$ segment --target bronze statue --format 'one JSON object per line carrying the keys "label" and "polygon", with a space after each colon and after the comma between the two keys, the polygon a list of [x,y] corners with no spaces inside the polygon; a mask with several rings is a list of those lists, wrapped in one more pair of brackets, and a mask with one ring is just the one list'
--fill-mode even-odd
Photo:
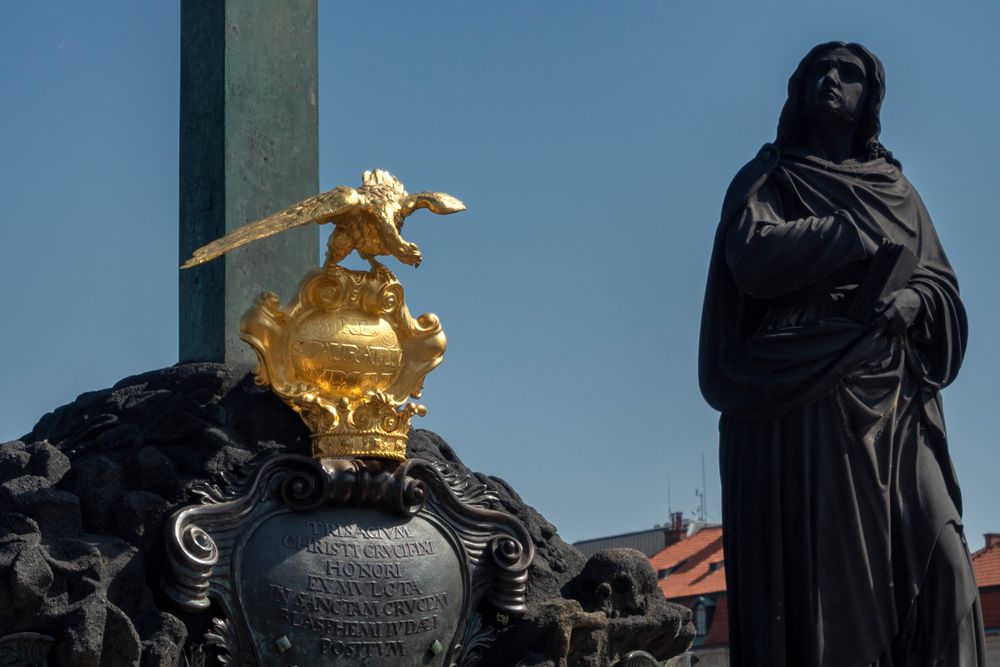
{"label": "bronze statue", "polygon": [[[947,448],[940,390],[956,378],[966,346],[967,326],[957,282],[925,207],[894,156],[879,141],[885,70],[878,59],[861,45],[830,42],[813,48],[792,75],[776,138],[736,175],[725,198],[708,277],[700,344],[700,384],[706,400],[720,412],[720,453],[731,656],[733,666],[845,667],[986,664],[978,596],[961,522],[961,497]],[[875,319],[851,317],[857,299],[885,294]],[[911,266],[877,261],[890,246],[914,258]]]}

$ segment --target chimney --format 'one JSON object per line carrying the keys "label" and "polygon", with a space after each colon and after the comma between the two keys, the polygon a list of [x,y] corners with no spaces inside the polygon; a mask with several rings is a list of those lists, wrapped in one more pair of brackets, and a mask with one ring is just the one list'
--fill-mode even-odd
{"label": "chimney", "polygon": [[683,512],[674,512],[670,514],[670,523],[663,525],[664,547],[674,544],[680,540],[684,534],[684,527]]}
{"label": "chimney", "polygon": [[985,539],[985,545],[987,549],[996,547],[1000,547],[1000,533],[987,533],[984,535]]}

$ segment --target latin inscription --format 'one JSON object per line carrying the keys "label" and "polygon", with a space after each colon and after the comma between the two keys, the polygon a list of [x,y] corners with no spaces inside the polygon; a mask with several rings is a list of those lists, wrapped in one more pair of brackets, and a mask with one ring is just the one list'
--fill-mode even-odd
{"label": "latin inscription", "polygon": [[[369,659],[369,664],[380,664],[376,658],[385,658],[388,665],[423,658],[427,649],[436,639],[446,646],[453,636],[461,605],[461,580],[456,578],[458,560],[452,548],[429,523],[414,520],[396,525],[365,525],[361,523],[319,520],[306,515],[283,515],[280,530],[277,525],[267,532],[272,549],[266,560],[276,563],[255,588],[255,595],[264,597],[260,606],[272,634],[292,636],[293,647],[305,642],[303,655]],[[443,563],[454,569],[443,576],[437,572]]]}
{"label": "latin inscription", "polygon": [[402,355],[400,348],[383,346],[322,341],[298,340],[292,346],[292,355],[317,360],[318,366],[362,365],[366,367],[386,368],[392,370],[399,366]]}
{"label": "latin inscription", "polygon": [[359,391],[384,389],[394,378],[402,363],[402,353],[397,336],[389,323],[376,318],[366,319],[347,317],[318,316],[303,323],[292,338],[289,350],[296,370],[311,381],[320,385],[327,391],[338,390]]}
{"label": "latin inscription", "polygon": [[291,346],[291,355],[298,371],[328,389],[374,389],[382,387],[390,383],[401,365],[402,353],[400,349],[375,346],[317,341],[295,341]]}

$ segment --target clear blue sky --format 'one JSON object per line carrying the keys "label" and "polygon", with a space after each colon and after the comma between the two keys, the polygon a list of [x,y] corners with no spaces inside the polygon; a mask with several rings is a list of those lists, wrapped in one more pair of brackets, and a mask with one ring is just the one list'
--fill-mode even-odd
{"label": "clear blue sky", "polygon": [[[397,267],[413,312],[436,311],[450,339],[445,362],[426,382],[424,427],[439,431],[474,469],[503,476],[571,541],[644,528],[667,520],[669,479],[674,510],[694,510],[703,454],[707,462],[709,514],[719,518],[716,415],[702,402],[696,383],[697,331],[708,256],[723,192],[735,171],[773,134],[788,75],[810,46],[833,38],[863,42],[882,58],[889,77],[882,136],[923,196],[960,278],[972,326],[963,374],[944,394],[952,453],[964,492],[969,542],[978,547],[984,531],[1000,531],[1000,427],[996,380],[1000,375],[1000,233],[997,205],[1000,3],[808,2],[323,2],[320,17],[321,188],[358,184],[362,169],[386,167],[414,190],[446,190],[467,202],[467,213],[443,218],[420,213],[407,224],[407,236],[421,245],[426,260],[420,268]],[[0,441],[21,436],[46,411],[125,376],[176,362],[179,20],[176,2],[7,2],[0,27],[0,187],[3,195],[0,258],[5,312],[0,325]]]}

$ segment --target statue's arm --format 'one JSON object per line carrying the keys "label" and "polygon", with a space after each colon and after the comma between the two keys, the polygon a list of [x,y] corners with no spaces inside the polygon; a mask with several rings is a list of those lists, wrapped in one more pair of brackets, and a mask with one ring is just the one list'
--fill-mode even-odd
{"label": "statue's arm", "polygon": [[737,220],[731,222],[726,237],[726,261],[737,285],[747,295],[761,299],[772,298],[792,293],[815,284],[824,277],[844,265],[864,258],[876,249],[875,244],[860,232],[847,211],[837,211],[833,215],[785,220],[777,193],[766,183],[749,201]]}
{"label": "statue's arm", "polygon": [[918,194],[913,190],[919,213],[918,240],[920,264],[906,287],[916,292],[920,299],[919,310],[907,332],[908,364],[912,373],[926,386],[936,389],[946,386],[954,380],[961,367],[968,340],[968,320],[960,294],[956,275],[948,260],[935,229]]}
{"label": "statue's arm", "polygon": [[967,316],[956,286],[946,281],[931,280],[924,274],[911,281],[910,286],[900,292],[912,292],[918,294],[920,306],[905,334],[909,353],[908,361],[911,372],[924,384],[933,388],[940,388],[948,385],[955,379],[961,367],[967,342],[968,330]]}

